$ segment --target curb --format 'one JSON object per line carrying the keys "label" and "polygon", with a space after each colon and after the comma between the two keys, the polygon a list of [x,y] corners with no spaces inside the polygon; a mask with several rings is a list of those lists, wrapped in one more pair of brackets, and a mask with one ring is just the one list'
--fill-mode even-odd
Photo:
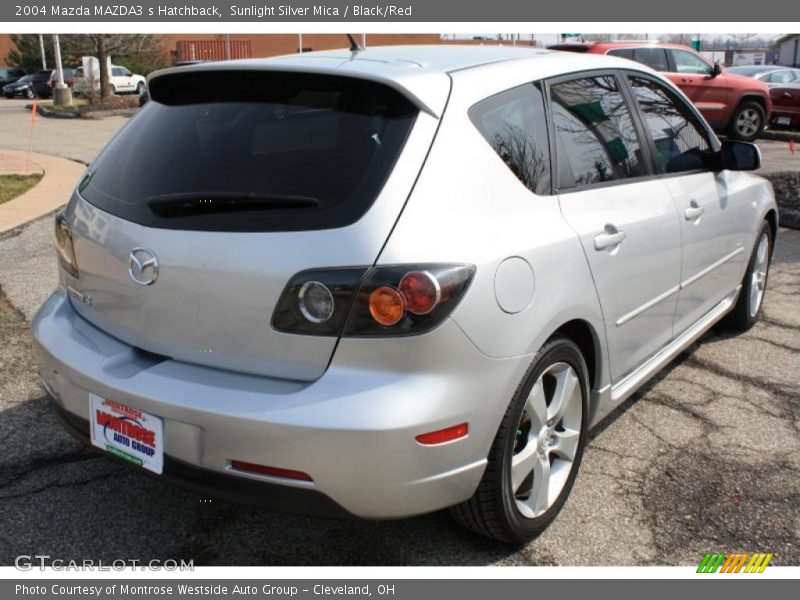
{"label": "curb", "polygon": [[778,205],[780,226],[795,229],[800,229],[800,175],[794,171],[782,171],[761,175],[771,183],[775,192],[776,201]]}
{"label": "curb", "polygon": [[[69,194],[85,170],[85,165],[60,157],[37,153],[30,153],[30,160],[40,165],[44,173],[39,183],[23,194],[0,205],[0,234],[6,233],[52,212],[64,205],[69,199]],[[9,150],[0,150],[0,153],[26,160],[29,153]]]}
{"label": "curb", "polygon": [[[98,119],[115,116],[132,117],[138,112],[139,108],[124,108],[104,110],[86,110],[82,111],[76,108],[65,110],[55,110],[37,103],[36,111],[38,115],[46,118],[63,119]],[[29,104],[24,109],[31,110],[33,105]]]}
{"label": "curb", "polygon": [[761,139],[780,141],[793,141],[800,142],[800,131],[778,130],[767,129],[762,134],[760,138]]}

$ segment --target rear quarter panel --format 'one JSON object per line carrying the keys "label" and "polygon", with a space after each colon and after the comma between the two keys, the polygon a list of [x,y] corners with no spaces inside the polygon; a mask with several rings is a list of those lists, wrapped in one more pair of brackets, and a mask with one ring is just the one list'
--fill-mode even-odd
{"label": "rear quarter panel", "polygon": [[[574,319],[583,319],[594,329],[601,364],[595,387],[605,385],[607,374],[603,320],[595,289],[580,242],[562,217],[557,196],[535,196],[509,170],[470,121],[467,110],[475,103],[493,94],[534,79],[533,75],[503,73],[496,79],[481,77],[480,69],[453,75],[453,91],[438,133],[412,194],[379,259],[379,264],[426,262],[463,262],[477,265],[475,279],[451,317],[479,350],[494,359],[534,354],[560,325]],[[531,266],[534,280],[533,296],[523,309],[513,315],[499,306],[496,294],[496,280],[500,264],[511,257],[521,257]],[[531,361],[520,361],[520,368],[503,392],[507,402]]]}

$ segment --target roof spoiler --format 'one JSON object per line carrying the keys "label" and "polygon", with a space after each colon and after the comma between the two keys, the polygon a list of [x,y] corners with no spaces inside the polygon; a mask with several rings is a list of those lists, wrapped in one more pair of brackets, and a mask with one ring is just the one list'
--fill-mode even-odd
{"label": "roof spoiler", "polygon": [[327,59],[318,62],[302,58],[306,55],[293,55],[267,62],[251,60],[222,63],[218,62],[171,68],[155,71],[148,76],[147,82],[148,92],[152,100],[158,102],[162,83],[194,73],[206,73],[240,71],[262,71],[316,74],[358,78],[382,84],[399,92],[421,110],[438,119],[443,113],[450,91],[451,79],[446,73],[432,72],[405,72],[395,73],[390,77],[366,61],[352,61],[360,64],[356,67],[346,61]]}

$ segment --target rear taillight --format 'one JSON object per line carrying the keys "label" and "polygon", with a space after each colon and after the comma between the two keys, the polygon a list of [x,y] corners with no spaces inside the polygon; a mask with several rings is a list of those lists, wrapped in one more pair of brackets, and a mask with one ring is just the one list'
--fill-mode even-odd
{"label": "rear taillight", "polygon": [[293,278],[286,287],[276,308],[272,323],[274,328],[284,332],[322,335],[369,336],[414,335],[430,330],[443,321],[454,309],[468,287],[476,269],[472,265],[403,265],[387,267],[319,270],[302,272]]}
{"label": "rear taillight", "polygon": [[272,321],[273,327],[280,331],[313,335],[339,335],[343,328],[354,293],[367,270],[366,268],[346,269],[336,269],[304,271],[293,277],[286,287],[276,307]]}
{"label": "rear taillight", "polygon": [[74,250],[71,228],[69,226],[62,211],[55,216],[55,233],[56,247],[60,264],[68,273],[77,278],[79,277],[79,272]]}
{"label": "rear taillight", "polygon": [[370,272],[361,285],[352,305],[343,334],[349,336],[413,335],[431,330],[443,321],[455,308],[467,289],[476,269],[471,265],[423,265],[405,266],[378,267]]}

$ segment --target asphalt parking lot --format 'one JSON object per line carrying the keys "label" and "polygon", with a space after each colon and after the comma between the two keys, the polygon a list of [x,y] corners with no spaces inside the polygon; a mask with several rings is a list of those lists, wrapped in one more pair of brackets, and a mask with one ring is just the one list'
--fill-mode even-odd
{"label": "asphalt parking lot", "polygon": [[[330,521],[278,514],[212,501],[131,472],[83,448],[62,430],[38,384],[29,333],[30,318],[55,285],[56,270],[52,246],[52,217],[46,217],[0,237],[0,460],[0,565],[12,564],[16,555],[40,553],[66,559],[193,559],[197,565],[525,565],[697,564],[706,551],[773,552],[775,566],[800,563],[800,231],[780,231],[761,323],[746,334],[735,337],[713,330],[593,431],[574,491],[558,519],[541,537],[519,550],[497,544],[460,530],[445,513],[391,522]],[[33,149],[86,162],[126,119],[115,118],[93,121],[36,120]],[[26,149],[30,122],[21,101],[0,101],[0,147]]]}

